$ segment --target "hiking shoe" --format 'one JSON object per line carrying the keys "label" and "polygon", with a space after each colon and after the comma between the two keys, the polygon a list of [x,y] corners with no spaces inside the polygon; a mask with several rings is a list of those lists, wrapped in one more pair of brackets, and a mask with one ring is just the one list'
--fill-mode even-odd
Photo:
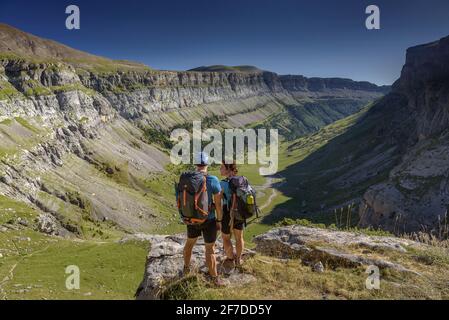
{"label": "hiking shoe", "polygon": [[239,270],[237,271],[243,272],[244,268],[244,266],[243,268],[244,260],[242,258],[238,259],[236,257],[235,264],[235,269]]}
{"label": "hiking shoe", "polygon": [[219,287],[225,287],[227,285],[225,281],[220,277],[219,276],[213,277],[211,275],[210,279],[211,277],[211,282],[212,282],[214,286]]}
{"label": "hiking shoe", "polygon": [[181,273],[181,276],[186,276],[190,274],[191,272],[191,268],[187,266],[184,266],[184,267]]}
{"label": "hiking shoe", "polygon": [[235,270],[235,263],[234,259],[232,259],[226,258],[218,267],[218,272],[222,274],[229,275]]}
{"label": "hiking shoe", "polygon": [[233,268],[235,265],[235,259],[233,258],[227,258],[223,261],[223,265],[227,265],[225,266]]}
{"label": "hiking shoe", "polygon": [[243,262],[242,258],[241,257],[239,258],[235,257],[235,266],[237,267],[241,267]]}

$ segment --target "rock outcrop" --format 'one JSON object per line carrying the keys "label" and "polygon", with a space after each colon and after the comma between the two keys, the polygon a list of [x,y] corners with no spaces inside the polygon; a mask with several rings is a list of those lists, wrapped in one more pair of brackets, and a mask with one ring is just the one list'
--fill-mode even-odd
{"label": "rock outcrop", "polygon": [[287,259],[296,258],[300,258],[304,264],[310,265],[315,269],[315,264],[322,263],[330,268],[343,267],[353,267],[374,265],[380,268],[389,268],[403,272],[414,272],[400,265],[368,254],[361,254],[348,252],[347,249],[365,248],[375,252],[381,252],[384,250],[391,250],[401,252],[406,252],[408,247],[419,247],[423,245],[409,240],[391,237],[370,236],[349,232],[335,231],[324,229],[311,228],[296,225],[286,227],[276,228],[264,234],[258,236],[253,239],[256,244],[256,251],[266,255]]}
{"label": "rock outcrop", "polygon": [[[183,276],[182,274],[184,262],[183,257],[183,246],[185,242],[185,235],[162,236],[158,235],[137,235],[134,237],[127,237],[121,241],[135,240],[146,241],[150,243],[151,248],[147,257],[144,278],[136,293],[137,300],[150,300],[159,299],[165,290],[170,284]],[[225,255],[221,241],[217,241],[216,252],[219,272],[224,278],[225,282],[229,285],[243,285],[255,280],[254,276],[242,273],[234,268],[229,268],[224,260]],[[193,250],[191,271],[195,273],[207,273],[207,268],[204,261],[205,253],[204,243],[200,238]],[[247,250],[244,253],[244,258],[254,255],[253,251]]]}

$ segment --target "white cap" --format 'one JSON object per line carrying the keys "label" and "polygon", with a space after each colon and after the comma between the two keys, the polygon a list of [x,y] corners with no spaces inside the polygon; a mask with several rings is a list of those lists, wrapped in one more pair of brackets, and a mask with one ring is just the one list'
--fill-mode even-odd
{"label": "white cap", "polygon": [[199,165],[204,165],[202,166],[208,165],[208,162],[209,158],[207,154],[203,152],[201,152],[196,155],[194,164]]}

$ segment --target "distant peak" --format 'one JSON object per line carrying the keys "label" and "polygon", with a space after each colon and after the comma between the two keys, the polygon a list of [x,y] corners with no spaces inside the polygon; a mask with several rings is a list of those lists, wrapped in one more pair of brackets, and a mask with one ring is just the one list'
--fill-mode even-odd
{"label": "distant peak", "polygon": [[188,71],[203,72],[236,72],[249,73],[261,72],[265,71],[254,66],[248,65],[233,66],[219,65],[212,65],[210,66],[203,66],[188,70]]}
{"label": "distant peak", "polygon": [[67,63],[76,67],[87,68],[92,68],[113,69],[124,68],[136,70],[137,69],[150,69],[147,67],[138,63],[126,61],[117,61],[78,50],[52,40],[45,39],[20,30],[4,23],[0,23],[0,57],[6,55],[6,57],[12,56],[26,59],[30,61],[47,62],[54,62],[55,61]]}

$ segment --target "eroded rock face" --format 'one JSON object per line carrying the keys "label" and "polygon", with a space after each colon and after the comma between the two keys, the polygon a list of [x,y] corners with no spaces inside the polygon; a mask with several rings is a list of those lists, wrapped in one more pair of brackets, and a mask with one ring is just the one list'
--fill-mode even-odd
{"label": "eroded rock face", "polygon": [[391,237],[370,236],[348,232],[334,231],[322,229],[297,226],[292,226],[277,228],[254,238],[256,245],[256,251],[260,253],[285,259],[300,258],[304,264],[313,266],[321,262],[330,267],[356,267],[366,265],[375,265],[381,268],[390,268],[398,271],[409,272],[414,272],[398,264],[369,255],[355,254],[347,251],[343,248],[366,248],[377,251],[390,250],[402,252],[406,252],[409,247],[422,246],[414,241]]}
{"label": "eroded rock face", "polygon": [[[151,248],[147,257],[144,278],[136,293],[137,300],[150,300],[159,299],[164,289],[167,285],[181,277],[184,264],[183,255],[183,249],[186,237],[183,235],[163,236],[159,235],[139,235],[128,237],[122,241],[136,240],[149,241]],[[219,273],[221,273],[227,283],[234,286],[248,283],[255,280],[254,276],[242,273],[237,270],[227,270],[224,261],[225,256],[221,241],[217,241],[216,252]],[[207,273],[207,268],[205,264],[205,249],[203,239],[199,239],[193,250],[192,257],[192,264],[191,268],[192,272],[196,272]],[[245,250],[244,257],[250,256],[254,254],[251,250]]]}
{"label": "eroded rock face", "polygon": [[389,124],[383,130],[387,132],[386,136],[393,137],[398,148],[402,150],[402,161],[391,171],[387,181],[369,188],[365,194],[360,209],[360,226],[364,227],[371,226],[388,230],[395,233],[430,232],[437,236],[441,233],[440,226],[446,222],[449,203],[449,59],[449,36],[438,41],[408,49],[406,61],[400,78],[393,86],[392,95],[402,96],[406,103],[404,107],[394,104],[385,105],[382,111],[393,110],[389,118],[384,121]]}
{"label": "eroded rock face", "polygon": [[57,234],[58,229],[58,225],[56,220],[52,215],[48,214],[40,214],[37,220],[37,225],[38,229],[40,232],[52,235],[53,234]]}

